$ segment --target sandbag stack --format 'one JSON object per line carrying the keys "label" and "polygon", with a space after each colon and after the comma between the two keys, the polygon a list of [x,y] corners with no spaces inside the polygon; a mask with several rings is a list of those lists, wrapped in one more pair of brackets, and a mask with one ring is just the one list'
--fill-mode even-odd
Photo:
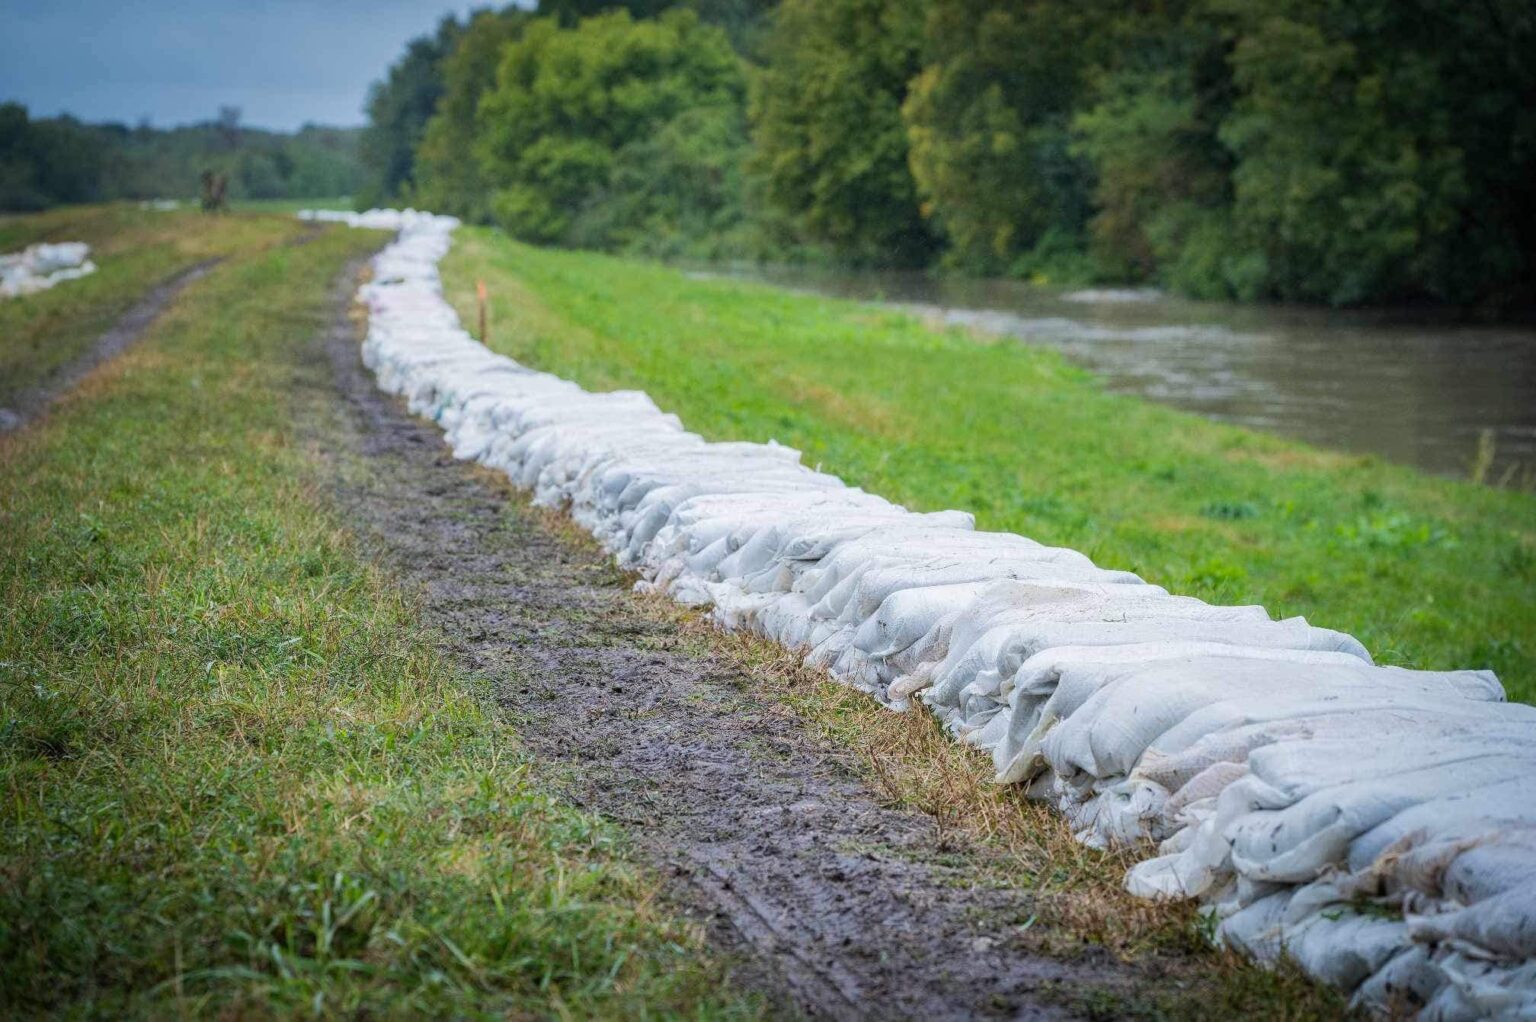
{"label": "sandbag stack", "polygon": [[917,702],[939,715],[958,738],[992,754],[999,778],[1061,807],[1082,841],[1145,849],[1126,884],[1143,897],[1202,899],[1215,913],[1219,938],[1265,960],[1288,954],[1371,1009],[1439,1019],[1536,1017],[1536,708],[1509,704],[1489,671],[1426,672],[1376,666],[1356,639],[1294,618],[1276,622],[1260,607],[1214,607],[1017,535],[980,532],[965,512],[916,513],[801,464],[798,451],[773,443],[708,443],[638,391],[595,394],[491,352],[468,335],[441,294],[437,270],[457,221],[413,212],[374,211],[345,220],[402,232],[375,262],[375,279],[361,291],[372,315],[362,355],[382,386],[443,427],[455,455],[501,470],[542,505],[565,509],[649,587],[705,609],[723,626],[771,638],[898,710]]}
{"label": "sandbag stack", "polygon": [[84,242],[36,243],[18,252],[0,255],[0,297],[13,297],[30,294],[45,290],[65,281],[79,278],[95,272],[97,266],[88,259],[90,247]]}

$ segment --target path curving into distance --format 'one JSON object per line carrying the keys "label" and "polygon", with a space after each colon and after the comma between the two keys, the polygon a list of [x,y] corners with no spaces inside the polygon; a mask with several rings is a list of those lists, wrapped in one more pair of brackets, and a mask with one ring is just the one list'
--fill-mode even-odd
{"label": "path curving into distance", "polygon": [[46,381],[13,397],[6,406],[0,406],[0,434],[19,428],[36,418],[56,400],[83,380],[91,371],[120,354],[135,343],[171,302],[188,286],[207,274],[220,260],[210,259],[188,267],[153,288],[131,306],[80,356],[61,368]]}
{"label": "path curving into distance", "polygon": [[593,393],[490,352],[464,332],[442,295],[436,271],[457,221],[418,213],[309,214],[401,232],[375,262],[375,280],[361,291],[371,317],[362,356],[382,387],[443,428],[455,455],[503,472],[542,505],[564,509],[647,586],[708,610],[720,625],[769,637],[899,710],[916,701],[940,716],[960,739],[993,755],[999,777],[1059,806],[1089,844],[1128,844],[1145,853],[1126,879],[1133,894],[1202,900],[1216,914],[1220,939],[1263,960],[1288,954],[1314,975],[1351,991],[1362,1008],[1439,1019],[1533,1017],[1536,1005],[1536,708],[1510,704],[1490,672],[1421,672],[1375,666],[1356,639],[1293,619],[1273,622],[1261,607],[1213,607],[1016,535],[977,532],[965,513],[916,514],[801,465],[798,452],[773,444],[707,443],[638,392]]}

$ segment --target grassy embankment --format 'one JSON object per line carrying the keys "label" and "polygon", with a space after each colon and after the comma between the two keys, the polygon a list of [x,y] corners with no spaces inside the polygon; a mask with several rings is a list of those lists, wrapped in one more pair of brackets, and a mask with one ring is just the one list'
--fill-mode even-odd
{"label": "grassy embankment", "polygon": [[16,394],[44,382],[80,355],[129,307],[152,286],[201,261],[281,243],[305,229],[301,223],[239,216],[208,218],[189,211],[169,213],[141,210],[129,203],[105,206],[67,207],[34,216],[0,218],[0,252],[9,252],[37,242],[83,241],[90,244],[98,272],[19,300],[0,300],[0,407]]}
{"label": "grassy embankment", "polygon": [[780,440],[846,480],[918,509],[961,508],[976,512],[979,528],[1011,531],[1082,550],[1104,566],[1131,569],[1172,591],[1222,603],[1261,603],[1277,616],[1299,615],[1358,636],[1383,663],[1428,668],[1493,667],[1514,699],[1536,700],[1536,497],[1436,478],[1371,458],[1332,453],[1108,393],[1055,353],[957,330],[935,331],[907,315],[730,281],[693,279],[665,267],[597,255],[533,249],[480,229],[462,231],[443,268],[451,297],[466,323],[473,323],[475,278],[490,284],[493,347],[592,388],[639,387],[710,439]]}
{"label": "grassy embankment", "polygon": [[[95,237],[108,260],[99,279],[64,286],[44,297],[63,324],[105,315],[94,286],[124,301],[175,262],[217,247],[231,258],[184,293],[140,345],[92,376],[42,423],[0,440],[0,927],[0,1002],[6,1014],[92,1016],[335,1014],[382,1016],[712,1016],[752,1010],[715,992],[692,935],[651,908],[651,891],[617,853],[613,831],[552,801],[532,786],[515,742],[419,630],[411,606],[360,554],[315,499],[312,456],[292,432],[294,406],[329,395],[311,343],[325,316],[328,284],[345,261],[376,244],[377,235],[333,229],[303,247],[274,247],[295,225],[268,217],[221,224],[216,240],[196,221],[115,211],[71,211],[4,225],[5,236]],[[113,266],[147,238],[146,270]]]}

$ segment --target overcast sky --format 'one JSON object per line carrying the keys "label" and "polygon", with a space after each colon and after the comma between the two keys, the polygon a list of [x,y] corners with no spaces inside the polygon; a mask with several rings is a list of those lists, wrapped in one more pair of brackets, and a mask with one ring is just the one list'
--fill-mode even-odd
{"label": "overcast sky", "polygon": [[409,39],[433,29],[441,16],[489,5],[448,0],[141,0],[0,0],[0,101],[20,101],[38,117],[67,112],[89,121],[113,120],[133,124],[146,117],[158,127],[209,119],[225,104],[241,107],[246,125],[289,129],[311,122],[334,125],[359,125],[368,85],[381,76]]}

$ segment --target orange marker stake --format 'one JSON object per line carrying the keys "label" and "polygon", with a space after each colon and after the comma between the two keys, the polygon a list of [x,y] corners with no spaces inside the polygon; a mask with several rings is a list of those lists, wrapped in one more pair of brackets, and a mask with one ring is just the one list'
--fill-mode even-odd
{"label": "orange marker stake", "polygon": [[487,289],[483,280],[477,280],[476,289],[478,304],[478,334],[482,343],[487,342]]}

